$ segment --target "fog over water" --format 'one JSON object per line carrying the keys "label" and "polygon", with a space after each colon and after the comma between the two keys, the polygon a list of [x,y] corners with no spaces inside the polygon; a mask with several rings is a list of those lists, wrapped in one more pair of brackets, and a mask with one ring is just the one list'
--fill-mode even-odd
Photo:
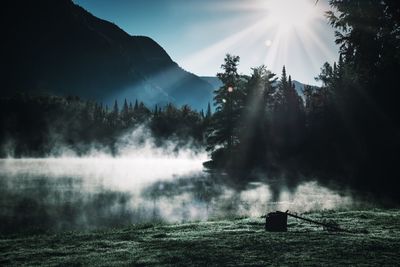
{"label": "fog over water", "polygon": [[222,173],[209,173],[204,171],[202,164],[207,158],[206,153],[183,148],[178,151],[172,142],[161,147],[155,146],[153,140],[149,139],[138,141],[138,134],[134,132],[122,138],[118,156],[113,157],[99,150],[94,150],[91,154],[84,157],[78,157],[67,151],[62,156],[37,159],[16,159],[10,158],[0,160],[0,233],[94,229],[140,223],[166,222],[170,223],[247,216],[259,217],[269,211],[289,209],[294,212],[301,212],[326,209],[349,208],[355,203],[350,194],[335,191],[321,185],[317,181],[309,180],[288,183],[285,178],[270,177],[264,174],[258,174],[251,177],[230,177]]}

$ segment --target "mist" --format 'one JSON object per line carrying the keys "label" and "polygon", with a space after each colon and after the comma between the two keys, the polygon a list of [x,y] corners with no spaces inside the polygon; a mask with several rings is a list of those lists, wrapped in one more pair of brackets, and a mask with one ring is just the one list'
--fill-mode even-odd
{"label": "mist", "polygon": [[266,174],[258,174],[251,177],[231,177],[225,173],[210,173],[204,171],[202,163],[207,160],[207,153],[203,150],[188,144],[184,146],[173,141],[166,141],[161,144],[156,142],[146,127],[141,126],[120,137],[116,145],[116,150],[113,154],[105,147],[93,145],[83,157],[59,143],[53,149],[54,153],[44,158],[9,158],[0,160],[0,218],[3,223],[0,229],[0,233],[33,232],[96,229],[142,223],[170,223],[243,217],[259,217],[270,211],[288,209],[295,212],[304,212],[316,210],[345,209],[355,205],[355,201],[350,193],[338,192],[323,186],[313,179],[305,179],[289,184],[281,177],[272,177]]}

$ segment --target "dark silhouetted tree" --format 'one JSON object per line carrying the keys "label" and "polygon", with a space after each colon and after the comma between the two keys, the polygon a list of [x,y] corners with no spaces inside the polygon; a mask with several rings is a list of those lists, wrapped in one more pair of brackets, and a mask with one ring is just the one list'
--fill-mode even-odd
{"label": "dark silhouetted tree", "polygon": [[205,117],[207,118],[211,118],[212,114],[210,101],[207,106],[207,109]]}
{"label": "dark silhouetted tree", "polygon": [[218,78],[222,81],[223,85],[219,89],[215,90],[214,103],[216,110],[214,114],[211,129],[207,138],[207,150],[211,152],[211,157],[215,164],[219,164],[218,162],[225,164],[230,157],[234,154],[233,149],[237,146],[239,141],[238,134],[239,121],[243,105],[242,88],[242,82],[237,69],[240,58],[238,56],[234,56],[227,54],[221,67],[223,72],[217,74]]}

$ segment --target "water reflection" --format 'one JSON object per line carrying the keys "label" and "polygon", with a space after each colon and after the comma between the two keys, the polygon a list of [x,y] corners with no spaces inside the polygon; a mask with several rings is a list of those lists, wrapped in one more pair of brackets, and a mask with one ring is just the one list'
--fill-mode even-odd
{"label": "water reflection", "polygon": [[156,158],[152,159],[126,159],[96,158],[83,159],[72,158],[68,159],[36,159],[0,160],[0,233],[53,231],[113,227],[135,223],[160,222],[176,222],[247,216],[260,216],[271,210],[287,210],[301,212],[318,209],[346,208],[353,204],[350,196],[337,193],[320,185],[314,181],[304,181],[290,184],[283,179],[273,179],[264,175],[258,175],[252,179],[237,178],[233,179],[222,174],[203,173],[201,165],[202,159],[195,158],[181,159]]}

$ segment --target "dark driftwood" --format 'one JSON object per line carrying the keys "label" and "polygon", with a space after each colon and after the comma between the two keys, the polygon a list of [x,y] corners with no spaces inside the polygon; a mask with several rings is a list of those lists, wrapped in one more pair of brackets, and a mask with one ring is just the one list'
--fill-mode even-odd
{"label": "dark driftwood", "polygon": [[342,232],[351,232],[351,231],[341,228],[335,225],[327,224],[329,223],[324,223],[306,218],[293,214],[288,211],[284,212],[278,211],[276,212],[280,214],[285,214],[288,216],[289,216],[302,220],[315,224],[325,227],[328,229],[335,231]]}

